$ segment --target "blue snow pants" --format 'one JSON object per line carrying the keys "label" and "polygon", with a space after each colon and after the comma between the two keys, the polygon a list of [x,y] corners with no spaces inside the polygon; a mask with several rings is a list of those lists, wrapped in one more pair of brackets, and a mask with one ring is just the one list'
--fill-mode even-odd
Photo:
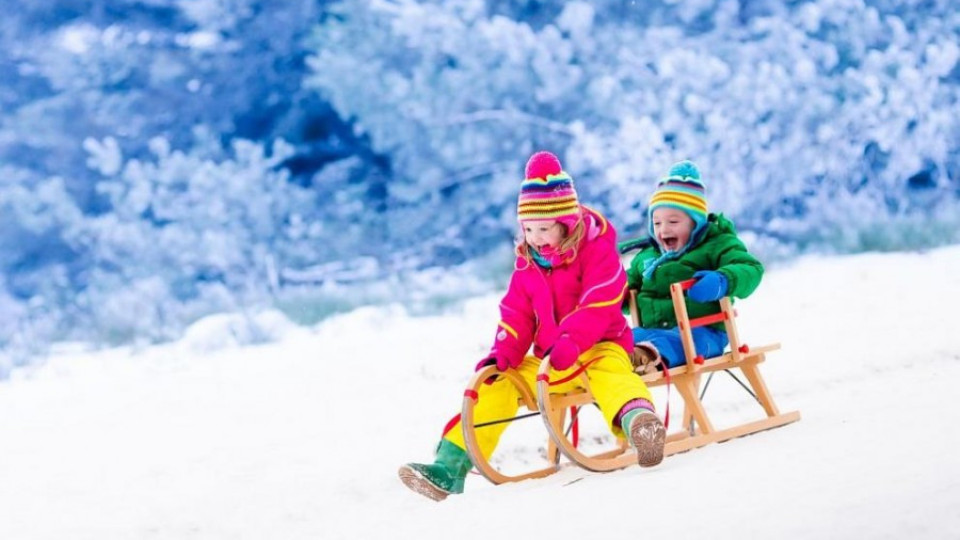
{"label": "blue snow pants", "polygon": [[[634,343],[645,341],[651,342],[658,350],[665,363],[671,368],[683,365],[686,361],[678,327],[663,329],[632,328]],[[729,341],[726,332],[705,326],[692,329],[692,335],[697,353],[706,358],[711,358],[722,354]]]}

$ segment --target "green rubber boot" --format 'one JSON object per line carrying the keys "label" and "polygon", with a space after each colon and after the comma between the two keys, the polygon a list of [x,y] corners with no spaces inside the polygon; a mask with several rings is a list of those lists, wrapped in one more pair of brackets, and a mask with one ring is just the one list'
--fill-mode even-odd
{"label": "green rubber boot", "polygon": [[459,494],[463,492],[466,475],[473,466],[466,451],[443,438],[438,448],[434,464],[409,463],[399,468],[399,477],[406,486],[416,492],[436,501],[441,501],[451,494]]}

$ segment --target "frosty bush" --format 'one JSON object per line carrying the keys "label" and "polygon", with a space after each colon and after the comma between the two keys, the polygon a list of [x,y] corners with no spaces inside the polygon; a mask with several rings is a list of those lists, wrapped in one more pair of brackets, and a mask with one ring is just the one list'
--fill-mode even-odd
{"label": "frosty bush", "polygon": [[[709,1],[688,3],[547,3],[530,22],[502,16],[523,14],[529,3],[487,3],[477,0],[446,1],[344,2],[336,19],[318,28],[310,83],[369,139],[375,149],[391,156],[394,178],[388,185],[386,215],[401,225],[397,231],[442,234],[452,217],[435,209],[456,208],[460,225],[480,221],[510,231],[513,199],[523,160],[535,147],[561,152],[585,199],[603,207],[629,234],[643,231],[641,212],[656,180],[674,159],[695,158],[708,182],[711,206],[733,216],[741,228],[803,248],[834,237],[841,251],[864,246],[819,231],[846,228],[866,232],[885,219],[899,220],[919,211],[918,199],[953,208],[960,185],[960,121],[955,113],[960,97],[957,36],[960,15],[945,2],[904,4],[827,0],[794,3]],[[949,232],[940,242],[959,239]]]}
{"label": "frosty bush", "polygon": [[436,310],[483,288],[475,278],[499,282],[515,230],[516,193],[525,157],[538,148],[559,153],[585,201],[607,212],[624,236],[642,234],[645,204],[656,180],[674,160],[696,159],[708,184],[710,208],[730,215],[762,257],[788,257],[798,252],[912,249],[960,240],[960,106],[960,14],[949,0],[674,1],[388,0],[267,2],[262,0],[86,1],[17,2],[0,27],[0,259],[0,374],[56,339],[96,339],[109,343],[162,340],[180,335],[185,325],[209,313],[277,306],[304,323],[366,302],[398,302]]}
{"label": "frosty bush", "polygon": [[185,322],[214,311],[229,311],[268,302],[271,288],[277,288],[276,268],[305,259],[314,260],[317,256],[309,228],[300,224],[317,220],[310,192],[288,181],[288,173],[277,165],[290,155],[291,147],[279,141],[266,152],[262,146],[241,140],[233,143],[229,156],[214,158],[202,152],[170,151],[166,141],[157,138],[150,144],[155,156],[149,160],[128,160],[120,172],[101,181],[96,189],[108,199],[113,212],[90,218],[85,224],[83,248],[89,255],[94,270],[81,298],[86,314],[102,328],[120,332],[120,337],[143,336],[166,338],[176,334]]}
{"label": "frosty bush", "polygon": [[[112,212],[82,216],[56,178],[42,184],[35,190],[0,190],[0,204],[20,229],[6,232],[7,261],[29,261],[36,265],[32,271],[14,274],[14,281],[5,285],[24,301],[7,298],[11,305],[30,304],[38,317],[58,323],[36,336],[39,340],[92,338],[109,343],[167,339],[178,336],[186,324],[208,313],[251,309],[271,303],[274,291],[280,286],[284,268],[324,260],[324,245],[316,240],[320,230],[312,225],[321,222],[312,192],[289,181],[287,171],[277,166],[292,153],[290,146],[278,141],[267,152],[262,146],[242,140],[235,141],[228,153],[217,150],[172,151],[165,140],[157,137],[150,144],[153,154],[149,159],[126,159],[114,152],[100,151],[111,146],[89,141],[91,165],[109,173],[97,184],[96,191],[108,201]],[[35,264],[33,249],[51,258],[60,251],[72,254],[68,263]],[[51,310],[46,318],[38,315],[46,305]],[[56,244],[41,248],[35,244],[46,240]],[[20,331],[0,337],[10,339]],[[114,165],[102,166],[103,159]]]}

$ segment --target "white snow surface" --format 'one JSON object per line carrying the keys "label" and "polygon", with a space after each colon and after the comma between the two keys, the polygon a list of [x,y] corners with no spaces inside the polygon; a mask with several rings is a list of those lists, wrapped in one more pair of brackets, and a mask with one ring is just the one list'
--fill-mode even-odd
{"label": "white snow surface", "polygon": [[[602,475],[567,466],[548,478],[495,486],[476,474],[468,477],[466,493],[437,504],[406,489],[397,478],[397,467],[408,461],[429,461],[444,424],[458,409],[474,365],[487,349],[497,320],[497,296],[476,298],[443,315],[413,318],[402,307],[361,309],[308,328],[288,326],[274,343],[243,347],[197,330],[178,343],[138,350],[61,352],[40,367],[18,371],[0,386],[0,538],[6,540],[219,539],[536,538],[766,538],[960,538],[960,410],[953,397],[960,382],[960,332],[955,318],[960,302],[960,245],[923,253],[804,258],[768,272],[756,294],[738,304],[741,335],[747,344],[783,343],[761,368],[782,411],[801,410],[800,423],[672,456],[653,469],[630,468]],[[534,467],[546,440],[540,419],[533,418],[509,428],[496,460],[504,468]],[[717,376],[703,400],[715,423],[760,417],[759,406],[728,377]],[[681,404],[675,391],[670,396],[673,426],[679,425]],[[654,389],[661,413],[667,394]],[[223,332],[224,324],[206,324],[210,332]]]}

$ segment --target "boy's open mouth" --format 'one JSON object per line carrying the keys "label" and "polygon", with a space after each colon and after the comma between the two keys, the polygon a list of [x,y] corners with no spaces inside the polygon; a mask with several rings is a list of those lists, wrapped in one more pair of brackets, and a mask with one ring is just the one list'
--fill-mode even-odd
{"label": "boy's open mouth", "polygon": [[661,243],[666,250],[671,251],[677,251],[679,247],[679,240],[675,237],[661,237]]}

